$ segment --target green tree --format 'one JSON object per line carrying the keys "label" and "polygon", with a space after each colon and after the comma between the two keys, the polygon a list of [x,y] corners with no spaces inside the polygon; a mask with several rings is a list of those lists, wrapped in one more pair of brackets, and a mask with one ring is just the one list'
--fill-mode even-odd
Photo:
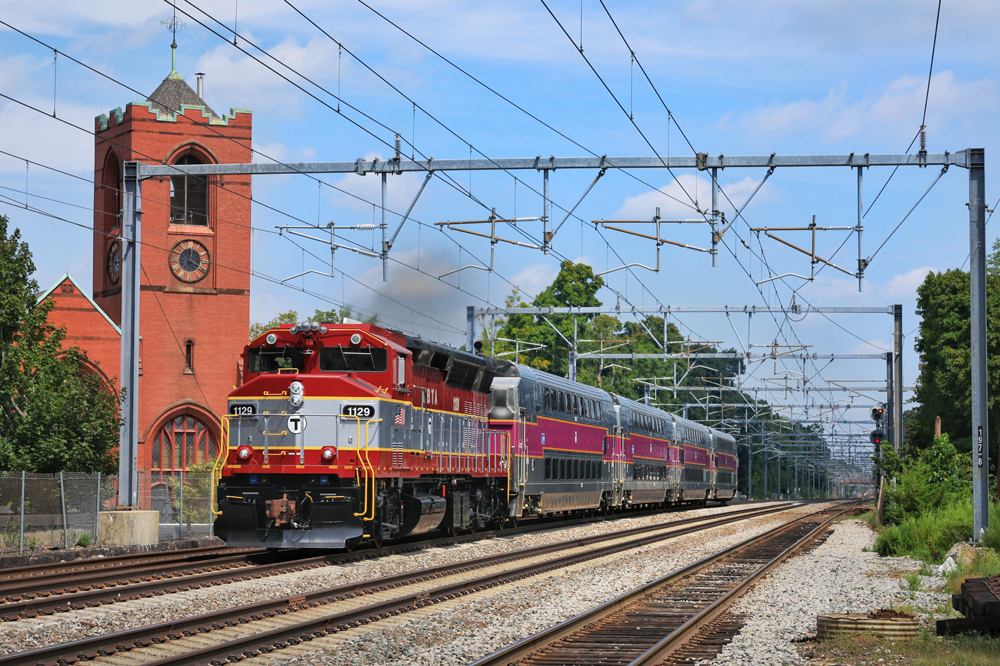
{"label": "green tree", "polygon": [[[948,433],[956,448],[962,452],[971,452],[971,333],[970,286],[969,273],[954,269],[941,273],[929,273],[918,289],[916,314],[922,318],[914,348],[920,356],[920,370],[916,383],[914,400],[918,405],[907,420],[909,441],[918,449],[928,448],[933,443],[934,421],[938,415],[942,420],[942,432]],[[1000,303],[1000,241],[996,241],[987,260],[987,350],[988,416],[990,423],[1000,423]],[[996,430],[991,439],[996,442]]]}
{"label": "green tree", "polygon": [[251,323],[249,331],[249,339],[253,340],[267,332],[269,330],[277,328],[282,324],[293,324],[299,322],[298,313],[294,310],[290,310],[286,312],[281,313],[268,322],[255,322]]}
{"label": "green tree", "polygon": [[[651,316],[638,321],[622,321],[608,314],[554,315],[529,315],[513,314],[494,321],[488,321],[481,337],[485,348],[489,349],[491,337],[495,342],[495,355],[514,360],[515,344],[498,338],[544,345],[544,349],[519,354],[520,362],[557,375],[568,376],[570,345],[575,338],[578,342],[578,352],[657,353],[661,353],[664,331],[667,338],[666,351],[676,354],[690,349],[677,327],[672,322],[665,327],[663,317]],[[730,377],[743,373],[743,362],[739,360],[712,360],[693,363],[683,359],[638,359],[617,363],[610,360],[581,357],[577,363],[577,380],[634,399],[644,398],[644,387],[635,379],[653,377],[675,377],[690,387],[725,387],[731,384]],[[589,265],[563,261],[558,275],[530,304],[539,307],[597,307],[603,305],[596,295],[605,284]],[[692,393],[681,391],[677,395],[662,393],[656,395],[655,402],[660,405],[696,402]],[[507,298],[506,307],[527,307],[516,291]],[[717,351],[713,346],[698,351]],[[705,392],[700,390],[698,399],[703,399]]]}
{"label": "green tree", "polygon": [[118,465],[114,453],[119,439],[121,394],[117,394],[94,368],[85,352],[75,347],[62,349],[66,331],[48,323],[48,315],[54,305],[51,298],[36,304],[37,283],[30,277],[35,269],[30,251],[17,229],[8,235],[8,219],[0,215],[0,469],[47,473],[72,471],[113,473]]}
{"label": "green tree", "polygon": [[[293,324],[300,321],[298,312],[293,309],[278,315],[268,322],[251,322],[248,339],[252,340],[272,329],[277,328],[282,324]],[[341,309],[321,310],[317,309],[309,321],[313,321],[325,323],[340,323],[345,319],[357,319],[349,305]],[[378,324],[377,316],[361,319],[363,324]]]}

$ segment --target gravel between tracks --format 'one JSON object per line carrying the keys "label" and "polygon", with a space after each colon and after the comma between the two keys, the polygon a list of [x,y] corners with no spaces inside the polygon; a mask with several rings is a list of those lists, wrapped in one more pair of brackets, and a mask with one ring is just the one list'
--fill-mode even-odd
{"label": "gravel between tracks", "polygon": [[[722,514],[743,508],[738,505],[703,509],[597,523],[542,533],[486,540],[458,546],[432,549],[345,565],[329,566],[149,598],[0,624],[0,654],[6,654],[110,633],[266,600],[451,562],[462,561],[580,537],[613,532],[658,523],[668,524],[684,518]],[[591,574],[592,583],[583,583],[576,589],[566,589],[558,583],[568,574],[528,579],[528,589],[522,591],[524,603],[511,603],[508,608],[518,610],[511,619],[523,628],[522,635],[530,635],[542,626],[551,612],[542,610],[534,617],[535,600],[550,599],[556,608],[569,599],[580,610],[598,596],[606,598],[600,591],[608,587],[624,592],[637,579],[623,573],[640,559],[636,550],[628,553]],[[713,541],[704,544],[701,536],[682,537],[661,547],[670,556],[654,565],[646,563],[649,579],[682,565],[673,551],[683,551],[688,557],[717,548],[718,539],[740,540],[749,536],[751,531],[779,519],[769,516],[741,523],[739,527],[715,527]],[[505,622],[490,630],[497,638],[489,643],[499,648]],[[481,621],[493,622],[486,614],[477,614],[476,624]],[[555,611],[560,618],[572,615]],[[442,643],[448,643],[447,634],[442,634]],[[449,663],[468,663],[460,659]],[[379,663],[363,660],[355,663]],[[445,603],[431,608],[442,609]]]}
{"label": "gravel between tracks", "polygon": [[467,664],[503,647],[616,597],[642,584],[773,527],[788,516],[814,512],[821,507],[812,505],[777,515],[751,519],[737,525],[719,527],[705,532],[582,564],[415,611],[342,634],[333,635],[242,662],[246,665],[333,663],[344,666],[379,665],[393,666],[414,665],[456,666]]}
{"label": "gravel between tracks", "polygon": [[[817,614],[864,612],[908,604],[915,610],[922,624],[928,625],[941,616],[933,612],[943,606],[950,609],[950,594],[942,592],[912,591],[905,589],[902,575],[920,570],[921,562],[908,558],[883,558],[870,551],[876,536],[864,521],[846,520],[835,524],[832,535],[815,550],[785,562],[735,605],[734,612],[745,615],[746,626],[714,661],[697,663],[748,666],[766,666],[786,664],[808,664],[813,656],[810,639],[815,639]],[[939,577],[921,577],[921,589],[940,589],[945,580]]]}

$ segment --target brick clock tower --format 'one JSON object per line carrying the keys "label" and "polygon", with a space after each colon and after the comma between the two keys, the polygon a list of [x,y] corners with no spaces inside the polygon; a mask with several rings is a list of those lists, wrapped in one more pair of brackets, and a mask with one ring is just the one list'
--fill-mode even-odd
{"label": "brick clock tower", "polygon": [[[248,339],[251,235],[251,181],[249,176],[178,176],[145,180],[142,184],[142,226],[140,314],[139,457],[143,496],[151,489],[154,500],[164,495],[166,478],[215,458],[220,444],[221,415],[226,412],[227,394],[241,382],[240,354]],[[252,116],[247,110],[233,110],[221,117],[203,101],[200,74],[197,93],[173,70],[146,101],[134,102],[96,119],[93,269],[94,300],[116,324],[121,324],[121,227],[123,162],[136,161],[161,164],[250,163]]]}

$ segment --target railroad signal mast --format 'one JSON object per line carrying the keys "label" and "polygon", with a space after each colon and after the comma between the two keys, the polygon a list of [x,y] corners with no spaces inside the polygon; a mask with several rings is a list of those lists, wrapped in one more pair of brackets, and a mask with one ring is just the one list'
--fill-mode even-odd
{"label": "railroad signal mast", "polygon": [[875,422],[875,428],[870,434],[870,442],[876,446],[876,455],[878,455],[878,451],[881,446],[886,440],[885,433],[882,427],[882,423],[885,416],[885,408],[881,405],[876,405],[871,408],[870,413],[871,417]]}

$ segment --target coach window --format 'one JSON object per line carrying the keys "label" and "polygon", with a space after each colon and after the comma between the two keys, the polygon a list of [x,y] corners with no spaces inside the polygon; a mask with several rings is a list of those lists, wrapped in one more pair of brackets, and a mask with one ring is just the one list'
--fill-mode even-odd
{"label": "coach window", "polygon": [[551,477],[551,458],[544,458],[544,479],[549,480]]}

